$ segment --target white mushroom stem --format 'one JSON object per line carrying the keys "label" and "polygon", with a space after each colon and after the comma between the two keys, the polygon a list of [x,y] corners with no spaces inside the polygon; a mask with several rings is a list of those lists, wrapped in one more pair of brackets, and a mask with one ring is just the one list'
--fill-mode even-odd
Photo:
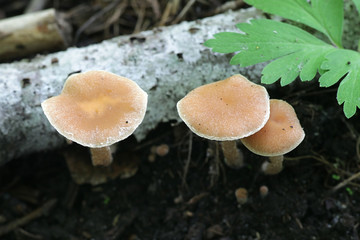
{"label": "white mushroom stem", "polygon": [[244,165],[243,156],[242,152],[237,148],[236,141],[222,141],[221,143],[222,149],[224,156],[224,161],[226,164],[228,166],[235,169],[241,168]]}
{"label": "white mushroom stem", "polygon": [[105,146],[107,147],[95,148],[90,148],[91,155],[92,161],[93,166],[107,166],[111,164],[113,159],[112,156],[111,151],[109,146]]}
{"label": "white mushroom stem", "polygon": [[269,175],[273,175],[277,174],[281,172],[283,168],[283,159],[284,159],[283,155],[278,155],[280,156],[273,156],[269,157],[269,161],[264,162],[262,165],[262,170],[265,174]]}

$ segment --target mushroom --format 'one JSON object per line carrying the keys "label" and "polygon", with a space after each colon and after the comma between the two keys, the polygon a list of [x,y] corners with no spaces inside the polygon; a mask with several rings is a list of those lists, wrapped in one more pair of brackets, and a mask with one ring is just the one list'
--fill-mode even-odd
{"label": "mushroom", "polygon": [[248,193],[247,189],[243,188],[239,188],[235,190],[235,195],[237,202],[241,205],[245,205],[243,204],[247,203],[248,199]]}
{"label": "mushroom", "polygon": [[236,168],[243,166],[243,158],[236,146],[236,140],[246,137],[260,130],[265,124],[269,117],[269,97],[265,88],[250,81],[240,74],[237,74],[226,79],[201,86],[191,91],[177,103],[177,109],[180,117],[191,130],[196,134],[207,139],[221,141],[226,164],[231,167]]}
{"label": "mushroom", "polygon": [[101,165],[108,166],[112,161],[112,156],[109,146],[130,136],[140,124],[144,117],[147,105],[147,93],[142,90],[136,83],[129,79],[104,71],[87,71],[89,72],[71,75],[66,81],[60,95],[45,100],[41,105],[44,112],[50,123],[60,134],[74,142],[84,146],[90,147],[93,166]]}
{"label": "mushroom", "polygon": [[265,185],[263,185],[259,187],[259,191],[261,198],[264,198],[268,195],[269,191],[268,187]]}
{"label": "mushroom", "polygon": [[251,151],[256,154],[269,157],[269,162],[266,162],[261,166],[265,174],[277,174],[283,169],[283,155],[293,150],[303,141],[305,134],[296,115],[295,111],[292,106],[283,100],[271,99],[270,102],[270,118],[264,127],[259,131],[248,137],[241,139],[242,143]]}

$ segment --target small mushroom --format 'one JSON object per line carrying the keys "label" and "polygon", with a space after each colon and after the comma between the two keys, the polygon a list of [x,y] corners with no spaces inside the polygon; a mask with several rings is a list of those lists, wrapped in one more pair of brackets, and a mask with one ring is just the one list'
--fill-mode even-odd
{"label": "small mushroom", "polygon": [[129,79],[104,71],[87,71],[89,72],[71,75],[66,81],[60,95],[45,100],[41,105],[44,112],[50,123],[60,134],[74,142],[84,146],[90,147],[93,165],[109,165],[112,161],[112,157],[109,146],[130,136],[140,124],[144,117],[147,105],[147,93],[142,90],[136,83]]}
{"label": "small mushroom", "polygon": [[265,88],[250,81],[240,74],[238,74],[223,80],[201,86],[191,91],[177,103],[177,109],[180,117],[191,130],[196,134],[207,139],[221,141],[225,160],[228,166],[235,168],[243,167],[243,158],[236,146],[236,140],[246,137],[260,130],[265,124],[269,117],[269,96]]}
{"label": "small mushroom", "polygon": [[268,187],[265,185],[263,185],[259,187],[259,191],[261,198],[264,198],[268,195],[269,191]]}
{"label": "small mushroom", "polygon": [[303,141],[305,134],[296,115],[295,111],[292,106],[283,100],[271,99],[270,102],[270,118],[264,127],[259,131],[248,137],[241,139],[242,143],[251,151],[256,154],[269,157],[269,162],[265,162],[262,167],[265,174],[277,174],[283,169],[283,155],[293,150]]}
{"label": "small mushroom", "polygon": [[237,202],[241,205],[245,205],[243,204],[247,203],[248,199],[248,193],[247,189],[243,188],[239,188],[235,190],[235,195]]}

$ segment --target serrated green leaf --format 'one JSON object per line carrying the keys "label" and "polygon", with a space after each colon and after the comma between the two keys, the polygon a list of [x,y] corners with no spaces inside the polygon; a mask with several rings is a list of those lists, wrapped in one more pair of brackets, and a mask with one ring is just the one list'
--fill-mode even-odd
{"label": "serrated green leaf", "polygon": [[285,86],[293,81],[300,75],[300,79],[303,81],[308,81],[312,80],[315,76],[324,58],[323,56],[336,49],[332,48],[315,48],[311,49],[307,48],[293,53],[273,61],[264,68],[262,72],[263,75],[261,79],[262,83],[270,84],[273,83],[279,79],[281,79],[280,82],[281,86]]}
{"label": "serrated green leaf", "polygon": [[353,2],[355,5],[360,16],[360,0],[353,0]]}
{"label": "serrated green leaf", "polygon": [[242,47],[238,44],[240,43],[242,38],[244,37],[240,35],[240,34],[232,32],[223,32],[214,35],[215,39],[210,39],[205,42],[204,45],[208,47],[211,47],[214,52],[225,53],[232,53],[238,51]]}
{"label": "serrated green leaf", "polygon": [[335,84],[342,78],[341,82],[339,85],[337,95],[337,100],[340,105],[344,103],[343,109],[346,117],[349,118],[353,116],[356,112],[357,107],[360,107],[360,53],[350,50],[338,49],[330,53],[325,56],[325,61],[321,66],[326,72],[319,78],[320,86],[328,87]]}
{"label": "serrated green leaf", "polygon": [[312,80],[315,76],[324,57],[324,55],[334,50],[334,47],[318,39],[307,32],[297,27],[285,23],[264,19],[256,19],[249,22],[251,23],[241,23],[236,26],[244,33],[221,33],[214,35],[215,39],[208,40],[205,45],[214,49],[212,51],[225,53],[234,52],[238,52],[230,61],[231,64],[239,64],[243,67],[275,59],[277,59],[264,68],[262,80],[263,83],[272,83],[281,78],[281,84],[284,85],[291,83],[300,73],[301,80],[305,81]]}
{"label": "serrated green leaf", "polygon": [[[278,15],[285,18],[307,25],[325,34],[336,46],[341,47],[343,20],[344,16],[343,9],[343,0],[312,0],[311,5],[305,0],[245,0],[245,2],[252,5],[257,8],[269,13]],[[356,1],[360,0],[353,0]]]}

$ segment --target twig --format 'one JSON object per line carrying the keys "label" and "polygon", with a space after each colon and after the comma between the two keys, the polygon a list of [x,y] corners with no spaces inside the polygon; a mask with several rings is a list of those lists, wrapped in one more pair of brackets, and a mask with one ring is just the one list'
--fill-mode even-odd
{"label": "twig", "polygon": [[0,236],[4,235],[8,233],[21,226],[25,225],[29,222],[35,219],[40,217],[45,214],[47,214],[56,203],[57,201],[57,199],[52,199],[48,201],[44,204],[44,205],[37,209],[33,211],[29,214],[21,218],[15,220],[5,225],[0,227]]}
{"label": "twig", "polygon": [[24,12],[25,13],[35,12],[38,11],[43,10],[46,5],[48,1],[49,0],[31,0],[27,6]]}
{"label": "twig", "polygon": [[360,172],[359,172],[355,174],[354,174],[348,178],[338,184],[334,187],[332,188],[332,192],[336,192],[339,189],[345,186],[351,182],[352,181],[356,179],[356,178],[360,178]]}
{"label": "twig", "polygon": [[285,157],[284,160],[294,160],[309,159],[314,159],[329,167],[333,171],[339,174],[350,176],[352,176],[352,173],[345,171],[345,170],[334,167],[333,164],[332,164],[326,160],[323,156],[319,155],[318,156],[314,155],[303,155],[305,156],[293,157]]}
{"label": "twig", "polygon": [[172,1],[169,1],[166,6],[164,11],[158,24],[158,26],[164,26],[168,19],[170,15],[171,11],[171,9],[172,9],[174,5]]}
{"label": "twig", "polygon": [[359,134],[353,125],[348,122],[350,121],[348,121],[343,117],[341,117],[341,119],[342,121],[349,130],[351,138],[353,139],[357,139],[357,137]]}
{"label": "twig", "polygon": [[105,36],[109,36],[110,35],[110,31],[109,29],[110,25],[115,23],[122,15],[125,11],[126,8],[128,4],[128,1],[123,1],[117,6],[114,12],[110,18],[106,20],[105,25]]}
{"label": "twig", "polygon": [[134,10],[137,15],[137,19],[135,27],[133,31],[133,33],[137,33],[141,31],[142,29],[141,30],[144,21],[145,15],[145,8],[146,8],[143,3],[139,7],[138,4],[136,1],[132,0],[131,3],[132,6]]}
{"label": "twig", "polygon": [[295,220],[301,230],[304,229],[304,228],[299,218],[295,217]]}
{"label": "twig", "polygon": [[191,7],[196,1],[197,0],[191,0],[187,2],[187,3],[179,14],[172,23],[173,24],[177,24],[184,16],[189,10]]}
{"label": "twig", "polygon": [[40,240],[44,239],[43,236],[40,235],[36,235],[25,230],[21,228],[18,228],[16,231],[23,235],[25,237],[27,238],[25,239],[33,239]]}
{"label": "twig", "polygon": [[114,1],[109,4],[100,11],[95,14],[84,23],[77,31],[75,35],[74,43],[75,45],[78,41],[80,37],[80,36],[85,30],[86,29],[100,17],[111,10],[118,4],[119,4],[121,0],[118,0]]}
{"label": "twig", "polygon": [[159,19],[161,15],[160,10],[161,12],[160,8],[160,4],[159,4],[158,0],[147,0],[150,4],[153,10],[154,16],[155,14],[155,19]]}
{"label": "twig", "polygon": [[358,160],[359,163],[360,161],[360,136],[358,136],[356,143],[356,152]]}
{"label": "twig", "polygon": [[228,1],[223,4],[215,9],[214,14],[218,14],[229,10],[231,9],[235,9],[243,5],[244,3],[244,1],[242,0],[237,0],[235,1]]}
{"label": "twig", "polygon": [[182,179],[182,185],[183,187],[186,186],[186,179],[188,172],[189,167],[191,159],[192,147],[192,140],[193,136],[191,131],[190,130],[189,137],[189,145],[188,154],[186,162],[184,169],[184,173]]}

